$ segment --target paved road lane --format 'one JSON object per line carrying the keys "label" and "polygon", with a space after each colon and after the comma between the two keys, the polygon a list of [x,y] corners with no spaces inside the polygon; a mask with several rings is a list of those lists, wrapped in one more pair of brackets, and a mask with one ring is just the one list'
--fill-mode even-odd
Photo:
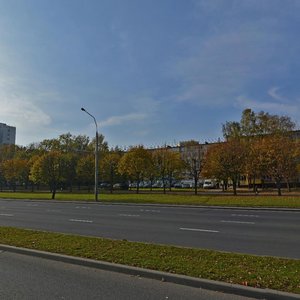
{"label": "paved road lane", "polygon": [[300,212],[255,210],[232,209],[191,208],[158,206],[132,205],[112,205],[92,203],[66,203],[0,200],[0,226],[12,226],[86,235],[146,242],[213,249],[226,251],[296,258],[300,258],[300,240],[299,236],[300,224]]}
{"label": "paved road lane", "polygon": [[41,299],[45,300],[52,299],[70,299],[74,300],[79,299],[120,299],[125,300],[156,299],[182,299],[191,300],[195,299],[199,300],[203,299],[208,300],[245,300],[250,298],[226,294],[164,282],[137,277],[85,267],[44,259],[23,255],[6,252],[0,252],[0,299],[12,300]]}

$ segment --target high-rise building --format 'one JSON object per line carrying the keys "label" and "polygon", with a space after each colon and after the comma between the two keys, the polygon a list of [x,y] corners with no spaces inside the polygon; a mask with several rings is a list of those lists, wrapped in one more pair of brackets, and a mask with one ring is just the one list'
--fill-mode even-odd
{"label": "high-rise building", "polygon": [[0,124],[0,145],[9,144],[15,144],[16,136],[16,127],[5,125],[7,124],[1,123]]}

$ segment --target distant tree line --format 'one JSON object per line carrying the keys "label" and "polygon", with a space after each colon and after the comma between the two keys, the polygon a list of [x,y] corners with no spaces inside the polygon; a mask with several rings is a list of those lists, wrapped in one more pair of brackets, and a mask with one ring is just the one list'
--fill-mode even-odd
{"label": "distant tree line", "polygon": [[[193,140],[181,142],[179,147],[172,148],[166,145],[156,149],[147,149],[142,145],[130,147],[128,151],[122,151],[118,146],[111,150],[101,134],[98,143],[99,153],[99,178],[100,188],[105,183],[107,188],[112,192],[115,183],[123,183],[134,182],[136,186],[136,192],[139,193],[141,183],[146,180],[150,183],[150,190],[157,179],[161,181],[164,194],[171,187],[174,180],[189,178],[193,180],[195,195],[198,191],[199,182],[200,178],[213,178],[221,182],[225,190],[231,181],[235,195],[242,176],[247,178],[248,183],[255,189],[258,181],[262,182],[263,178],[270,178],[275,182],[280,196],[282,182],[286,182],[289,188],[290,182],[300,174],[299,156],[300,158],[299,141],[291,137],[296,124],[288,117],[273,115],[263,112],[255,113],[250,109],[245,109],[239,122],[227,122],[223,126],[223,134],[226,141],[210,145],[202,145]],[[48,185],[54,199],[58,189],[62,189],[72,191],[75,186],[79,189],[84,186],[91,190],[94,183],[94,174],[95,170],[94,159],[95,139],[91,140],[85,135],[75,136],[67,132],[54,139],[46,139],[38,143],[23,147],[12,145],[8,145],[0,147],[0,189],[8,187],[15,192],[18,185],[22,185],[24,189],[32,190]]]}
{"label": "distant tree line", "polygon": [[259,180],[263,186],[265,178],[269,178],[275,182],[278,191],[278,195],[281,195],[281,188],[282,182],[286,182],[289,189],[291,180],[299,180],[300,152],[300,146],[299,139],[294,137],[294,131],[296,124],[288,117],[284,116],[272,115],[262,112],[256,114],[250,109],[244,109],[240,122],[227,122],[223,126],[223,134],[226,141],[210,148],[207,153],[202,174],[204,176],[211,176],[223,181],[225,188],[228,180],[231,180],[235,195],[239,180],[242,176],[246,177],[249,183],[256,189],[256,183]]}

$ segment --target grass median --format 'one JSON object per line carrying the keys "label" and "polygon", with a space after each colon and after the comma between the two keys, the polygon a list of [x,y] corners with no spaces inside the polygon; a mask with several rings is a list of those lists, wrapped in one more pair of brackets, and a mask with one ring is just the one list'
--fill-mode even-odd
{"label": "grass median", "polygon": [[208,250],[141,243],[122,240],[114,240],[98,238],[78,236],[73,235],[30,230],[7,227],[0,227],[0,243],[14,246],[46,251],[80,257],[88,258],[156,270],[196,277],[262,288],[268,288],[287,292],[300,293],[300,260],[278,258],[230,253]]}
{"label": "grass median", "polygon": [[[296,208],[300,208],[300,196],[278,196],[262,195],[256,196],[240,195],[236,196],[228,195],[209,195],[173,194],[145,193],[138,194],[134,193],[119,193],[111,194],[103,193],[99,195],[99,201],[107,203],[129,203],[152,204],[166,204],[189,205],[227,206],[250,207],[275,207]],[[51,196],[50,193],[42,192],[0,192],[0,198],[7,199],[39,199],[50,200]],[[73,193],[59,192],[56,196],[56,200],[67,201],[85,201],[94,202],[94,195],[91,193]]]}

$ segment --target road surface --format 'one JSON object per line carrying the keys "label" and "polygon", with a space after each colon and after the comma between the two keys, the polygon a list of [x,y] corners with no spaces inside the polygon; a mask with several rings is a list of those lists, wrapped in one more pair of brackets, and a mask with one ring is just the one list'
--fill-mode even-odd
{"label": "road surface", "polygon": [[245,300],[250,298],[211,291],[143,278],[75,265],[24,255],[5,252],[0,252],[0,299],[12,300],[41,299],[46,300],[51,299],[70,299],[74,300],[81,299],[108,299],[136,300],[145,299],[162,299],[202,300]]}
{"label": "road surface", "polygon": [[300,212],[232,209],[194,208],[138,205],[113,205],[97,203],[63,203],[43,201],[26,201],[0,200],[0,226],[10,226],[34,229],[101,237],[162,244],[168,244],[181,246],[211,249],[234,252],[294,258],[300,259]]}

